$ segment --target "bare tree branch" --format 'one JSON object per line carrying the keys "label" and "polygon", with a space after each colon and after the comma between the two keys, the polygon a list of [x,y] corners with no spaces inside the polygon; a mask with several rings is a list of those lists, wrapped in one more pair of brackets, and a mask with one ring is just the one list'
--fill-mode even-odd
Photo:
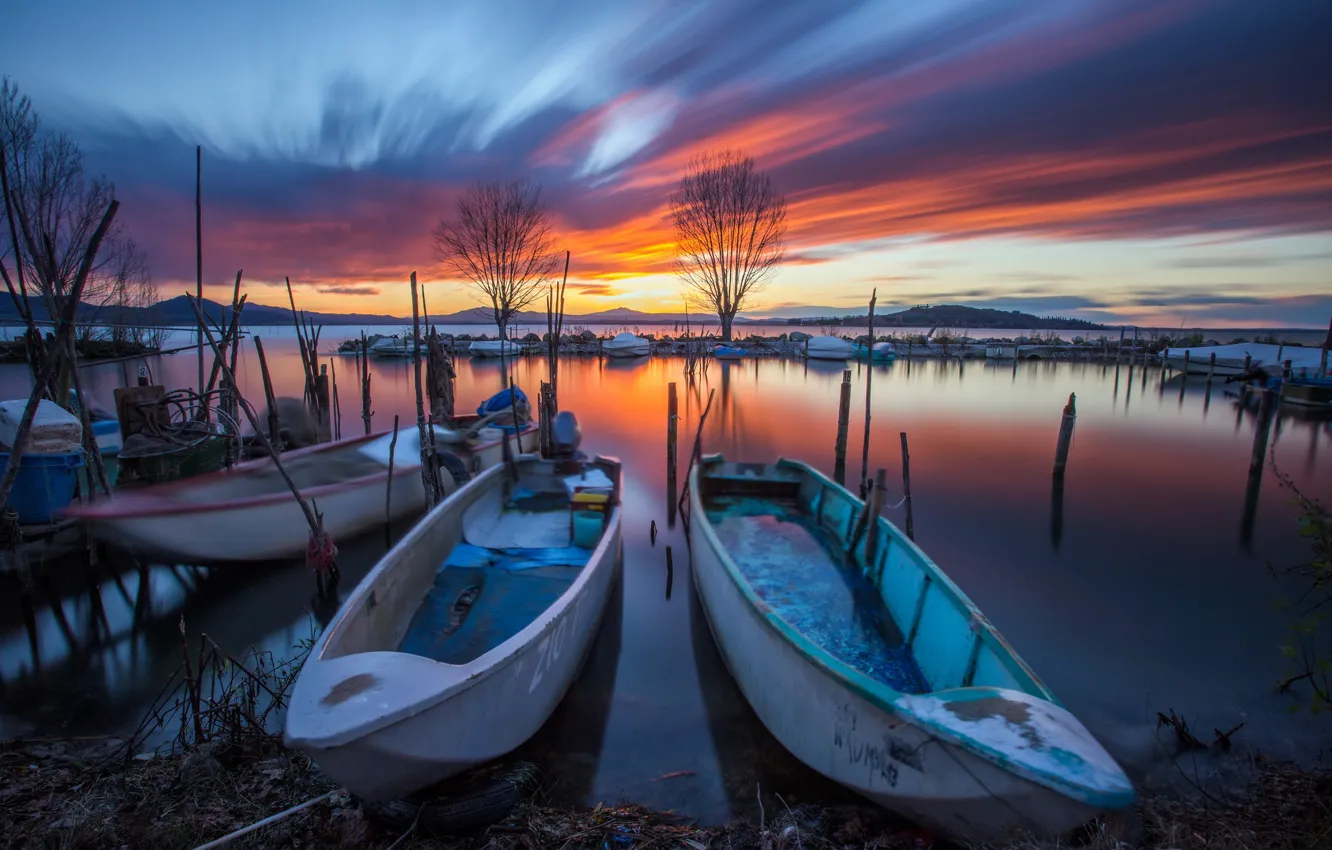
{"label": "bare tree branch", "polygon": [[783,258],[786,226],[786,202],[774,189],[769,176],[756,170],[753,158],[725,151],[697,157],[690,165],[676,193],[669,199],[676,232],[676,271],[685,284],[686,299],[719,317],[724,340],[730,341],[734,317],[771,276]]}
{"label": "bare tree branch", "polygon": [[541,186],[528,180],[517,180],[506,183],[479,183],[460,199],[455,219],[441,220],[434,232],[435,255],[446,271],[474,285],[481,301],[489,306],[502,338],[506,337],[508,325],[514,315],[534,302],[545,291],[559,260],[554,251],[550,215],[541,202]]}

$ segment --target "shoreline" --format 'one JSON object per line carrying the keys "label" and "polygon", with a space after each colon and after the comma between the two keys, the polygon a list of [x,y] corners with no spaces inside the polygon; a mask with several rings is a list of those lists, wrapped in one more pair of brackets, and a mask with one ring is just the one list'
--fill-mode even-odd
{"label": "shoreline", "polygon": [[[318,802],[233,839],[227,847],[312,846],[334,848],[403,846],[407,832],[415,848],[647,847],[886,848],[941,848],[948,845],[875,805],[783,800],[781,789],[756,789],[765,817],[704,826],[676,813],[653,811],[626,801],[580,808],[546,806],[541,778],[528,771],[522,781],[512,779],[514,764],[481,767],[471,782],[510,782],[514,791],[482,825],[469,827],[445,802],[420,810],[366,806],[322,776],[306,756],[283,748],[279,735],[246,736],[172,754],[132,753],[121,739],[32,739],[1,742],[0,840],[5,846],[118,847],[197,847],[313,800]],[[1295,850],[1332,842],[1332,772],[1300,768],[1237,752],[1215,755],[1247,770],[1237,791],[1208,790],[1200,780],[1191,794],[1142,793],[1132,810],[1112,814],[1083,834],[1089,850],[1225,848],[1232,850]],[[1049,850],[1070,845],[1025,839],[1000,846],[997,850]]]}

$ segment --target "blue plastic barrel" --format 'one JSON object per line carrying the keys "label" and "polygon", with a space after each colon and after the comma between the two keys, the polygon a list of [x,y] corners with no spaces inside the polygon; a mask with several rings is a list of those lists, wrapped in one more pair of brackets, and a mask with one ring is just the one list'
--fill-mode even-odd
{"label": "blue plastic barrel", "polygon": [[[57,513],[72,501],[75,490],[78,469],[85,465],[82,452],[58,454],[24,454],[7,504],[17,512],[20,523],[26,524],[51,522]],[[9,453],[0,452],[0,469],[4,468],[10,457]]]}

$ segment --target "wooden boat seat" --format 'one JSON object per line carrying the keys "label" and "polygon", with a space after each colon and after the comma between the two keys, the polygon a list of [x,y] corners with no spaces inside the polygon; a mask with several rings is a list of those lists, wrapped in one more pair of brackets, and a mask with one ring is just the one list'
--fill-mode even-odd
{"label": "wooden boat seat", "polygon": [[838,659],[901,692],[917,694],[932,690],[899,628],[887,612],[875,587],[829,543],[827,532],[792,499],[718,495],[707,503],[708,518],[720,541],[759,597],[780,617]]}

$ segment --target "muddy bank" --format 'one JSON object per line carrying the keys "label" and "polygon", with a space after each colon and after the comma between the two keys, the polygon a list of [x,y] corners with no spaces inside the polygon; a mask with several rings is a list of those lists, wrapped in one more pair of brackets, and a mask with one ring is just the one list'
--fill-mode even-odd
{"label": "muddy bank", "polygon": [[[443,818],[438,807],[416,820],[411,813],[367,807],[323,778],[306,756],[285,750],[276,736],[167,755],[133,754],[118,740],[10,741],[0,751],[0,844],[9,847],[107,848],[116,847],[190,848],[217,839],[309,800],[316,803],[231,841],[228,847],[421,848],[633,848],[945,848],[946,844],[873,806],[786,805],[777,789],[763,790],[764,819],[703,827],[669,812],[653,812],[627,803],[574,811],[544,806],[541,777],[514,784],[513,809],[487,826],[432,832]],[[1183,797],[1145,796],[1130,815],[1114,817],[1080,837],[1094,850],[1164,850],[1291,850],[1332,846],[1332,774],[1254,759],[1242,759],[1249,773],[1240,791],[1225,795],[1201,789]],[[1008,845],[1013,850],[1043,850],[1061,845],[1030,842]],[[500,774],[493,767],[488,776],[470,781],[491,781]]]}

